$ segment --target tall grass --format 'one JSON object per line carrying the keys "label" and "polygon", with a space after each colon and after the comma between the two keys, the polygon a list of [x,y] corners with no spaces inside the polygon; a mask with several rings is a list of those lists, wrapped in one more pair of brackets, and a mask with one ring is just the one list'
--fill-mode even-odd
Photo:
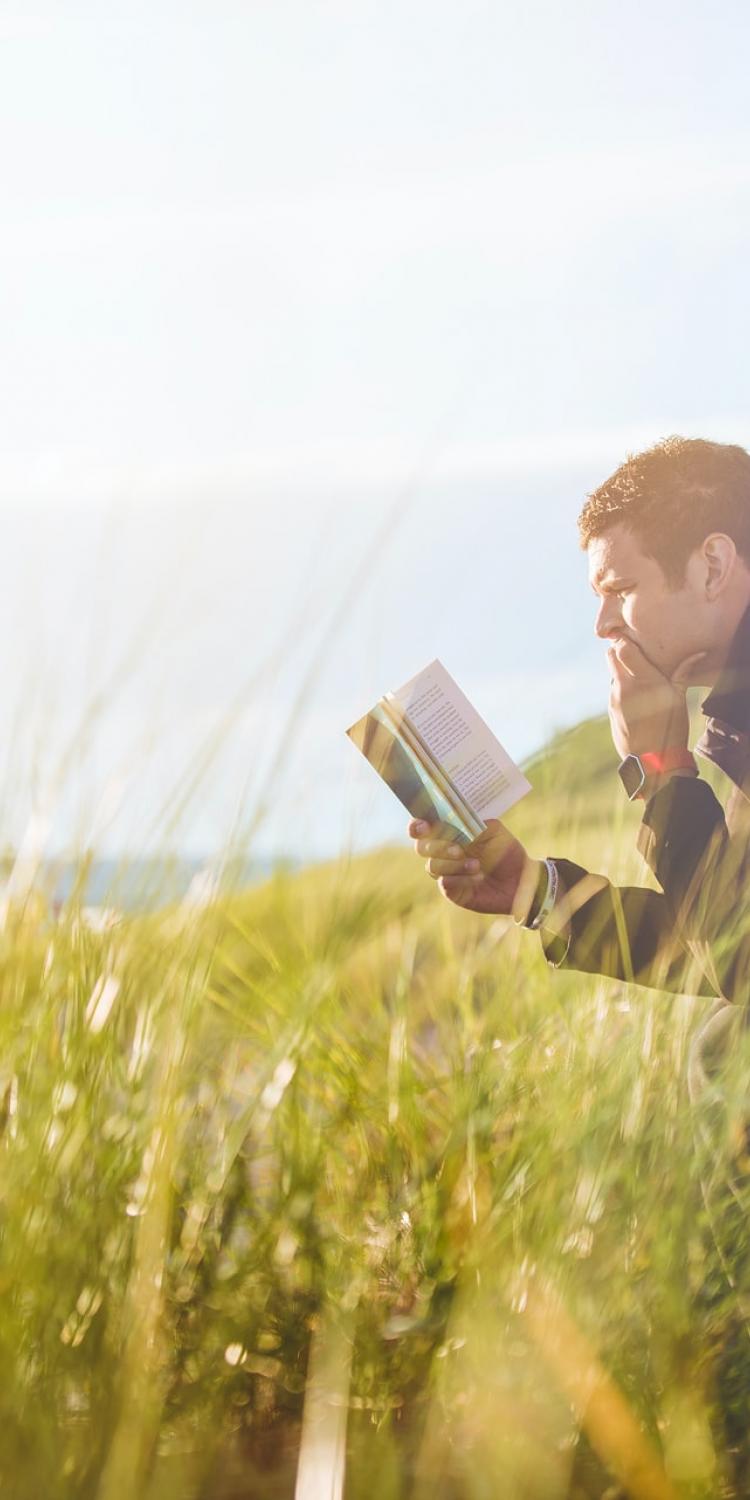
{"label": "tall grass", "polygon": [[[704,1184],[743,1183],[742,1127],[749,1061],[739,1050],[711,1131],[699,1130],[685,1090],[687,1047],[706,1003],[547,970],[535,939],[502,919],[477,919],[449,908],[410,851],[387,850],[237,891],[91,926],[79,893],[54,915],[34,890],[8,904],[0,937],[1,1035],[0,1452],[3,1492],[19,1499],[170,1500],[311,1496],[539,1497],[686,1496],[746,1495],[750,1346],[743,1234],[735,1226],[718,1245]],[[584,855],[596,842],[616,874],[633,873],[632,829],[625,819],[602,851],[604,793],[596,793],[598,726],[579,734],[591,757],[589,790],[559,797],[569,741],[531,771],[539,792],[515,818],[534,851]]]}
{"label": "tall grass", "polygon": [[[295,737],[285,724],[267,757],[270,768],[241,805],[223,876],[166,905],[144,887],[143,913],[121,913],[128,872],[113,882],[111,918],[86,908],[87,855],[63,908],[52,907],[38,884],[44,827],[34,824],[12,867],[0,913],[0,1492],[21,1500],[407,1500],[577,1500],[614,1495],[707,1497],[749,1494],[750,1327],[743,1213],[748,1059],[740,1045],[720,1092],[701,1111],[688,1103],[688,1044],[706,1004],[547,969],[536,938],[501,919],[478,919],[449,908],[410,851],[388,849],[236,891],[230,879],[277,789],[282,756]],[[615,786],[608,725],[595,722],[561,738],[528,769],[535,790],[511,819],[533,853],[565,854],[621,879],[645,878],[633,851],[636,817]],[[250,675],[181,776],[146,843],[176,844],[185,810],[259,684],[274,676],[292,643],[313,641],[313,661],[289,713],[295,731],[328,649],[404,508],[402,495],[328,616],[303,598],[275,655]],[[138,656],[138,642],[96,694],[64,756],[49,804]]]}

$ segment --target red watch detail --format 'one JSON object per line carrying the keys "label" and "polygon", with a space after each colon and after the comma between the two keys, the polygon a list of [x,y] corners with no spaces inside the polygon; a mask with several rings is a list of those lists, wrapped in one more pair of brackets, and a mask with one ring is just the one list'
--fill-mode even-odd
{"label": "red watch detail", "polygon": [[695,760],[691,752],[683,747],[668,748],[661,752],[641,752],[638,757],[644,770],[648,775],[661,775],[679,769],[695,769]]}

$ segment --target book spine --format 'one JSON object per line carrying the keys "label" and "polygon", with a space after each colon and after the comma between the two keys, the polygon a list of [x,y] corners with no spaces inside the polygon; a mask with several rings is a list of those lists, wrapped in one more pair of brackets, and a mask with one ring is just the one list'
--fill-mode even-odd
{"label": "book spine", "polygon": [[393,694],[386,694],[380,701],[381,707],[419,761],[423,764],[428,775],[433,779],[445,798],[474,837],[485,831],[486,826],[466,801],[458,789],[436,760],[411,719]]}

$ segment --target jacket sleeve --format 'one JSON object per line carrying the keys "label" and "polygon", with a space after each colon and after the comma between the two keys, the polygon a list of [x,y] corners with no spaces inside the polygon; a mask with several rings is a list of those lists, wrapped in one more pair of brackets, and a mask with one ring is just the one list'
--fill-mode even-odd
{"label": "jacket sleeve", "polygon": [[634,886],[616,886],[570,861],[554,857],[560,883],[555,909],[560,925],[559,934],[541,930],[542,944],[547,960],[556,967],[594,973],[663,990],[694,995],[716,995],[716,988],[706,978],[701,965],[678,934],[669,902],[662,892]]}
{"label": "jacket sleeve", "polygon": [[[700,779],[673,778],[646,804],[638,845],[660,884],[673,921],[685,940],[702,947],[721,993],[728,999],[746,1005],[750,997],[750,839],[739,831],[730,833],[721,805],[709,785]],[[737,791],[737,804],[747,820],[747,800]]]}

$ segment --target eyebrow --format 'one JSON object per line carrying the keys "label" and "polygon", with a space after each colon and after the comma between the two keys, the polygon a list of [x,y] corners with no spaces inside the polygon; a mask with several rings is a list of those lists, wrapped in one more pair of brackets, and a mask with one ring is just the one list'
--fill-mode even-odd
{"label": "eyebrow", "polygon": [[600,570],[590,582],[590,586],[593,592],[611,591],[615,592],[624,585],[628,585],[629,581],[627,577],[615,577],[607,579]]}

